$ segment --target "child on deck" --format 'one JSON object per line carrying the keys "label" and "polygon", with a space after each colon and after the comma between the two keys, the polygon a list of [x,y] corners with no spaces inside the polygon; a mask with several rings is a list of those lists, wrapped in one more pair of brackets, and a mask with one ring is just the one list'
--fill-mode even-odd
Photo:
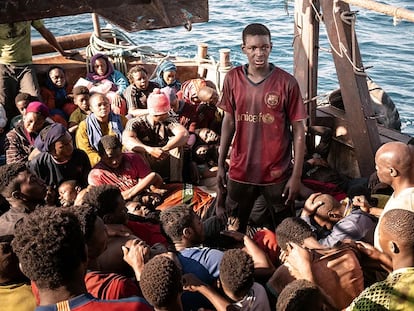
{"label": "child on deck", "polygon": [[128,109],[128,114],[135,117],[141,115],[148,114],[147,105],[147,97],[155,88],[159,88],[159,85],[155,82],[148,80],[148,72],[143,66],[137,65],[130,69],[127,76],[129,80],[130,84],[126,89],[123,94],[126,100]]}
{"label": "child on deck", "polygon": [[86,119],[87,116],[91,113],[89,107],[89,94],[90,96],[89,89],[85,86],[76,86],[73,90],[73,97],[74,103],[77,107],[70,116],[68,129],[70,133],[76,132],[80,122]]}
{"label": "child on deck", "polygon": [[48,107],[50,111],[51,118],[55,121],[67,126],[67,121],[70,115],[76,108],[71,99],[68,95],[70,94],[72,87],[67,83],[65,74],[64,69],[58,66],[53,66],[47,71],[45,86],[41,86],[41,94],[43,101]]}
{"label": "child on deck", "polygon": [[167,86],[174,88],[176,92],[180,91],[181,87],[181,83],[177,78],[177,70],[176,65],[169,61],[164,61],[164,62],[160,64],[156,71],[156,78],[151,81],[158,83],[157,84],[162,88],[163,88]]}
{"label": "child on deck", "polygon": [[74,205],[78,194],[81,190],[82,189],[81,187],[76,180],[67,180],[63,182],[62,182],[58,188],[59,200],[61,206],[64,207],[69,207]]}
{"label": "child on deck", "polygon": [[37,101],[38,101],[38,98],[31,95],[27,93],[19,93],[16,97],[15,99],[15,103],[16,107],[20,113],[21,114],[14,117],[10,120],[10,129],[13,129],[22,119],[26,112],[26,109],[30,102]]}
{"label": "child on deck", "polygon": [[100,54],[98,53],[91,58],[90,65],[90,71],[87,76],[87,80],[91,81],[93,84],[89,89],[91,93],[96,92],[105,94],[111,102],[111,110],[115,113],[125,116],[127,112],[126,103],[122,95],[128,85],[128,81],[124,75],[119,71],[115,70],[112,64],[106,55]]}

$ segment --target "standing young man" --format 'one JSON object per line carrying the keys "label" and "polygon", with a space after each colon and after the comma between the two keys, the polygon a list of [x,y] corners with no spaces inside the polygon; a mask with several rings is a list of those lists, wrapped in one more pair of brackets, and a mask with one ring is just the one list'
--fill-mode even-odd
{"label": "standing young man", "polygon": [[[225,211],[239,220],[239,231],[244,232],[255,200],[259,195],[263,194],[274,218],[275,227],[283,215],[279,213],[289,214],[299,189],[304,153],[304,138],[305,134],[304,121],[307,117],[297,81],[289,74],[268,61],[272,46],[270,31],[265,25],[255,23],[247,26],[243,31],[243,40],[242,49],[248,60],[248,64],[234,68],[227,74],[223,88],[223,95],[219,105],[225,112],[223,123],[219,158],[217,215],[223,215]],[[232,145],[228,179],[226,175],[225,164],[230,145]],[[292,163],[292,132],[294,157]],[[224,195],[227,191],[227,198],[224,206]]]}

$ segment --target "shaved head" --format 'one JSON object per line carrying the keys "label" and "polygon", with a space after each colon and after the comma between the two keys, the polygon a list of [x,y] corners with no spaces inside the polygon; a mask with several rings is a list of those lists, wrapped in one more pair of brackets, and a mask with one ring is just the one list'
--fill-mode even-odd
{"label": "shaved head", "polygon": [[406,179],[411,178],[412,157],[411,156],[412,154],[409,146],[401,142],[388,142],[379,148],[376,153],[375,160],[377,172],[380,181],[393,186],[394,190],[395,182],[395,178],[398,177],[401,179]]}

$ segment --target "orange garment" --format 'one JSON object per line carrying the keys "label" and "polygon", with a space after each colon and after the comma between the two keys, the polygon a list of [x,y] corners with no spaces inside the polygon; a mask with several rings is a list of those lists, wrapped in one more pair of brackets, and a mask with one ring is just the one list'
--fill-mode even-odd
{"label": "orange garment", "polygon": [[[54,91],[49,89],[49,88],[43,86],[42,88],[41,86],[41,92],[42,102],[46,104],[50,110],[55,109],[57,108],[62,110],[67,114],[69,115],[75,109],[76,109],[76,105],[74,105],[69,99],[68,101],[65,105],[68,103],[70,103],[75,106],[75,108],[71,111],[70,111],[70,107],[68,110],[69,114],[65,111],[64,111],[64,107],[56,107],[55,99],[55,95]],[[66,93],[69,94],[72,92],[72,86],[67,84],[66,89]]]}
{"label": "orange garment", "polygon": [[172,183],[174,184],[166,184],[163,188],[167,189],[167,193],[163,197],[163,202],[156,208],[159,210],[163,210],[167,208],[172,206],[184,204],[191,205],[195,213],[202,219],[206,216],[207,212],[212,206],[214,199],[214,197],[197,187],[191,184]]}

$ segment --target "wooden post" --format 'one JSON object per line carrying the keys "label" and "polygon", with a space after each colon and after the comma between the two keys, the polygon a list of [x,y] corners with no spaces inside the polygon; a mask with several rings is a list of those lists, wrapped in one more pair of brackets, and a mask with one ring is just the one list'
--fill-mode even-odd
{"label": "wooden post", "polygon": [[[319,13],[319,3],[314,3],[314,9],[309,0],[295,0],[295,7],[294,52],[294,75],[299,84],[303,98],[306,103],[309,117],[308,122],[308,127],[312,126],[315,122],[316,116],[316,102],[315,98],[317,94],[317,84],[319,40],[319,22],[316,17],[315,8]],[[314,144],[313,138],[308,136],[309,140],[307,143],[311,148]]]}
{"label": "wooden post", "polygon": [[99,18],[98,14],[94,13],[91,13],[92,17],[94,33],[99,39],[101,36],[101,32]]}
{"label": "wooden post", "polygon": [[346,14],[350,12],[349,5],[343,1],[321,0],[320,2],[329,39],[331,43],[331,47],[346,114],[349,125],[348,130],[351,136],[361,175],[367,178],[375,169],[375,153],[380,145],[380,140],[377,126],[375,118],[371,118],[374,114],[371,105],[371,101],[367,85],[366,77],[362,72],[354,71],[354,67],[350,60],[354,50],[354,63],[358,68],[362,68],[362,62],[357,41],[355,35],[351,30],[351,25],[342,21],[341,14]]}

